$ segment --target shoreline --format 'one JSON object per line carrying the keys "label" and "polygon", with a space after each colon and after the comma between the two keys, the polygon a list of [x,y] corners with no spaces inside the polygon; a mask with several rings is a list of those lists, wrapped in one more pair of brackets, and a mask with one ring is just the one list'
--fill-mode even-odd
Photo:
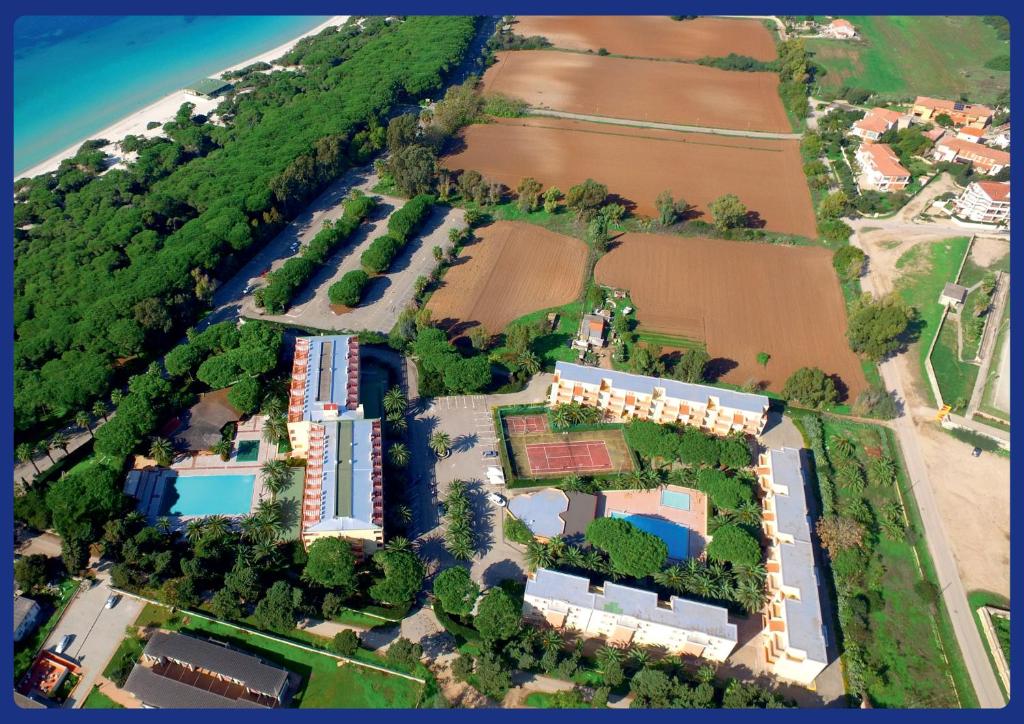
{"label": "shoreline", "polygon": [[[84,142],[91,139],[107,139],[110,143],[102,149],[116,159],[114,166],[122,161],[113,145],[129,135],[152,137],[162,133],[162,128],[146,129],[148,123],[154,121],[162,124],[172,119],[183,102],[195,103],[195,114],[207,114],[219,105],[219,99],[209,99],[188,94],[179,89],[155,101],[108,126],[80,140],[70,147],[23,171],[14,174],[14,180],[33,177],[55,171],[63,160],[73,157]],[[213,73],[208,77],[219,77],[227,72],[240,69],[257,62],[269,62],[283,55],[302,39],[319,33],[327,27],[342,25],[352,16],[336,15],[298,36],[276,47],[236,64]]]}

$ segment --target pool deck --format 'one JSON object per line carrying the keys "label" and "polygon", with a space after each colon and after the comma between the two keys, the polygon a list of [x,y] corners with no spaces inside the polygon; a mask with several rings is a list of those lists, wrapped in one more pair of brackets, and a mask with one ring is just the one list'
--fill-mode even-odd
{"label": "pool deck", "polygon": [[[658,518],[684,526],[689,529],[689,557],[697,558],[703,555],[707,540],[707,523],[708,505],[706,495],[697,490],[675,485],[668,485],[653,490],[635,491],[630,490],[604,491],[598,494],[597,517],[609,517],[612,512],[630,515],[642,515]],[[690,510],[684,510],[661,504],[662,490],[688,494],[690,498]]]}

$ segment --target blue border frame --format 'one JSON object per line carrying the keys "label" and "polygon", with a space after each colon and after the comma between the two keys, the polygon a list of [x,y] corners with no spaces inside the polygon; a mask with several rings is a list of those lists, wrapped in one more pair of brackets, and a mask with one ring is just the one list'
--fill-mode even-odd
{"label": "blue border frame", "polygon": [[[344,0],[291,0],[286,3],[269,0],[151,0],[143,6],[122,0],[95,0],[91,2],[10,0],[3,6],[5,71],[2,77],[4,116],[13,120],[13,24],[19,15],[62,15],[305,14],[329,15],[341,12],[356,14],[672,14],[682,10],[694,14],[834,14],[1005,15],[1015,30],[1018,19],[1024,18],[1024,4],[1011,7],[1009,2],[954,3],[950,0],[903,0],[895,4],[872,0],[857,2],[795,2],[788,0],[766,3],[743,0],[715,3],[704,0],[679,4],[665,0],[543,0],[477,0],[437,0],[433,2]],[[589,720],[676,721],[678,717],[693,715],[673,710],[638,710],[597,712],[590,710],[545,711],[531,710],[416,710],[417,721],[438,723],[483,716],[504,721],[531,719]],[[1020,717],[1022,707],[1014,701],[1001,710],[873,710],[870,715],[894,721],[898,717],[924,721],[928,718],[1009,720],[1015,710]],[[7,460],[13,460],[13,339],[4,335],[0,391],[4,400],[0,413],[0,429],[3,433],[1,451]],[[83,710],[71,715],[89,721],[177,721],[183,717],[180,711],[115,712]],[[820,710],[716,711],[704,715],[731,721],[785,717],[787,721],[815,722]],[[36,712],[17,708],[10,696],[3,696],[0,708],[6,721],[58,721],[52,710]],[[1011,94],[1019,98],[1024,82],[1024,65],[1019,32],[1011,32]],[[336,722],[340,713],[332,710],[279,710],[257,716],[281,719]],[[203,711],[185,713],[190,719],[247,722],[257,715],[240,710]],[[5,253],[0,256],[2,287],[10,290],[13,276],[13,242],[7,231]],[[0,298],[0,329],[13,329],[13,296]],[[13,536],[12,498],[0,496],[3,526],[10,541]],[[376,721],[400,721],[409,715],[399,709],[365,712]],[[0,656],[0,680],[13,681],[13,662],[11,656]],[[1021,496],[1012,494],[1011,526],[1015,531],[1021,520]],[[1011,254],[1011,277],[1024,278],[1024,265],[1019,254]],[[3,167],[13,171],[12,147],[10,142],[1,148]],[[2,206],[2,228],[12,229],[12,206]],[[1011,574],[1011,588],[1015,599],[1023,595],[1020,576]],[[1024,200],[1018,195],[1012,206],[1013,215],[1024,220]],[[1024,312],[1024,299],[1011,294],[1012,315]],[[1012,407],[1017,408],[1024,393],[1020,385],[1011,389]],[[1020,360],[1020,336],[1011,338],[1011,357]],[[1024,555],[1024,539],[1011,541],[1014,558]],[[829,710],[829,716],[851,717],[859,715],[853,710]],[[1011,463],[1011,484],[1024,481],[1024,476]],[[1014,650],[1024,641],[1017,626],[1012,633]],[[1014,184],[1021,180],[1023,164],[1011,173]],[[12,616],[11,599],[4,598],[4,611]],[[1021,435],[1011,432],[1012,445],[1022,444]],[[9,565],[6,581],[13,579],[13,563]]]}

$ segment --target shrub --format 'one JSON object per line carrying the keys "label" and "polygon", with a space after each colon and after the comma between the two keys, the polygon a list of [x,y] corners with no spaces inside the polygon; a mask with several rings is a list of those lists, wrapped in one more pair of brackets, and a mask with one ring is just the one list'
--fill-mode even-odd
{"label": "shrub", "polygon": [[587,541],[607,553],[614,569],[620,573],[638,578],[643,578],[659,570],[667,559],[668,551],[665,542],[660,538],[641,530],[626,520],[613,518],[598,518],[588,525],[585,535]]}
{"label": "shrub", "polygon": [[392,236],[384,235],[373,241],[360,257],[360,263],[363,269],[369,274],[380,274],[387,270],[401,246],[400,242]]}
{"label": "shrub", "polygon": [[822,408],[834,405],[837,400],[837,392],[834,381],[818,368],[803,367],[794,372],[787,380],[783,388],[782,394],[786,399],[793,400],[801,404],[816,408]]}
{"label": "shrub", "polygon": [[429,215],[435,200],[433,196],[422,194],[414,197],[400,209],[392,214],[388,222],[388,234],[396,239],[403,246],[418,230]]}
{"label": "shrub", "polygon": [[356,632],[350,629],[345,629],[334,636],[331,644],[331,648],[334,653],[344,656],[352,656],[359,647],[360,643],[359,637]]}
{"label": "shrub", "polygon": [[523,544],[529,543],[534,537],[528,526],[522,520],[510,516],[506,519],[504,529],[506,537],[511,541]]}
{"label": "shrub", "polygon": [[743,565],[754,565],[761,561],[761,549],[756,539],[743,529],[731,524],[726,524],[717,528],[707,549],[707,555],[711,560]]}
{"label": "shrub", "polygon": [[852,246],[843,246],[835,251],[833,255],[833,265],[841,281],[846,282],[851,281],[859,277],[864,264],[865,256],[864,252],[859,248]]}
{"label": "shrub", "polygon": [[328,291],[330,303],[350,307],[356,307],[360,302],[363,290],[369,279],[367,273],[361,270],[354,270],[347,273],[337,282],[331,285]]}

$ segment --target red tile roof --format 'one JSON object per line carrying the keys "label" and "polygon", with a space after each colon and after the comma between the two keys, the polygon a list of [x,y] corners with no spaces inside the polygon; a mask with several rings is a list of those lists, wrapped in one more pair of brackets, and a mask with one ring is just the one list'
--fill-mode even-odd
{"label": "red tile roof", "polygon": [[867,113],[864,118],[854,123],[855,127],[863,130],[880,134],[886,132],[889,128],[897,123],[900,117],[898,112],[883,108],[872,108]]}
{"label": "red tile roof", "polygon": [[1004,182],[982,181],[975,184],[992,200],[996,202],[1008,200],[1010,193],[1010,182]]}
{"label": "red tile roof", "polygon": [[956,155],[972,161],[979,161],[992,165],[1008,166],[1010,162],[1010,153],[961,139],[947,137],[939,141],[938,146],[949,148],[954,151]]}
{"label": "red tile roof", "polygon": [[860,146],[870,157],[872,163],[877,171],[881,174],[887,177],[910,177],[910,172],[901,165],[898,157],[888,144],[870,144]]}
{"label": "red tile roof", "polygon": [[[943,99],[938,99],[922,96],[918,96],[913,104],[916,106],[923,106],[939,112],[948,112],[965,113],[982,117],[989,117],[994,115],[994,111],[989,107],[979,104],[962,103],[955,101]],[[960,109],[955,108],[955,105],[961,105]]]}

